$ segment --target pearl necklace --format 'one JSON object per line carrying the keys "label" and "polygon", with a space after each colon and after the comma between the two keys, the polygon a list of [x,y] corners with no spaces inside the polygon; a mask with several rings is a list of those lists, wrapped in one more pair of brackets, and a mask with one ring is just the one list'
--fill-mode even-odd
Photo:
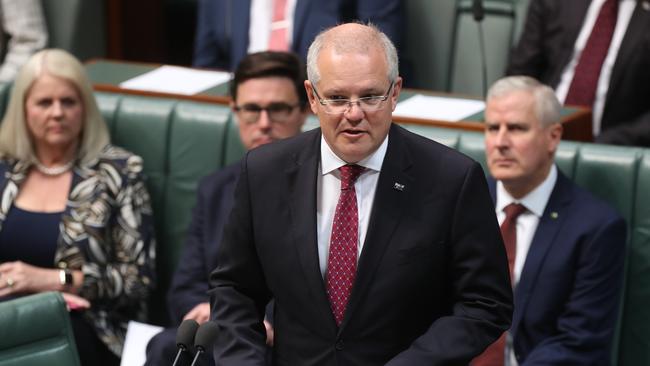
{"label": "pearl necklace", "polygon": [[70,161],[62,165],[50,167],[46,167],[38,161],[34,163],[37,170],[45,175],[50,176],[57,176],[62,174],[66,172],[72,168],[74,164],[74,160],[70,160]]}

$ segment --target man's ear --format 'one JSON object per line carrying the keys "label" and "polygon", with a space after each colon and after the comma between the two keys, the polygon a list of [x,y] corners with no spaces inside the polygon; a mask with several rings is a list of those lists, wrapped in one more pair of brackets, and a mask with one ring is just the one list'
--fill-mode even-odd
{"label": "man's ear", "polygon": [[398,102],[400,93],[402,88],[403,79],[402,78],[398,76],[394,84],[393,89],[390,96],[391,106],[392,110],[394,111]]}
{"label": "man's ear", "polygon": [[314,114],[317,114],[317,106],[318,100],[315,95],[314,92],[313,87],[310,81],[305,79],[304,84],[305,88],[311,110]]}
{"label": "man's ear", "polygon": [[563,132],[563,127],[561,123],[555,123],[550,126],[549,125],[549,130],[550,148],[551,152],[555,152],[561,140]]}

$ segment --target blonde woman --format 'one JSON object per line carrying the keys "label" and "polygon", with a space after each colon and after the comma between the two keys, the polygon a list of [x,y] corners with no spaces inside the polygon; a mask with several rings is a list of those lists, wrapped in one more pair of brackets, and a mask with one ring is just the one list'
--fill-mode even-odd
{"label": "blonde woman", "polygon": [[128,319],[143,319],[146,312],[146,300],[153,283],[154,244],[150,202],[141,174],[142,162],[141,158],[110,144],[107,129],[99,111],[83,67],[73,56],[62,50],[51,49],[39,52],[32,56],[18,74],[4,119],[0,127],[0,299],[45,291],[61,291],[69,306],[78,348],[83,365],[118,365]]}

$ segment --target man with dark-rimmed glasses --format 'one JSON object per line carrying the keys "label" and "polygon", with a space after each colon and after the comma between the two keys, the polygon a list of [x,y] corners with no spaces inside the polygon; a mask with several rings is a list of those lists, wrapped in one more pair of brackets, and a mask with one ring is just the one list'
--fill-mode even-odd
{"label": "man with dark-rimmed glasses", "polygon": [[244,160],[233,207],[217,257],[219,265],[210,276],[212,319],[221,330],[214,349],[217,365],[265,365],[263,310],[269,299],[275,299],[273,365],[327,366],[342,365],[465,365],[509,327],[512,309],[512,297],[506,256],[481,165],[455,151],[391,123],[402,85],[395,46],[376,27],[348,22],[317,35],[308,52],[306,89],[311,110],[319,117],[320,128],[251,151]]}
{"label": "man with dark-rimmed glasses", "polygon": [[[231,106],[239,127],[240,138],[245,148],[249,150],[270,142],[293,136],[299,133],[308,114],[307,99],[303,85],[305,78],[304,65],[295,54],[282,52],[259,52],[248,56],[242,60],[234,75],[230,90],[232,99]],[[178,267],[174,275],[168,297],[168,303],[173,322],[177,325],[184,319],[193,319],[200,323],[207,321],[211,313],[207,296],[209,274],[216,266],[216,252],[220,242],[223,228],[233,203],[233,194],[240,171],[240,163],[224,168],[202,179],[198,188],[197,203]],[[153,338],[147,348],[147,365],[172,364],[177,349],[175,340],[176,328],[169,328]],[[197,359],[197,365],[214,365],[211,354]],[[269,322],[265,322],[268,344],[272,343],[273,330]],[[193,358],[183,354],[177,365],[190,365]]]}

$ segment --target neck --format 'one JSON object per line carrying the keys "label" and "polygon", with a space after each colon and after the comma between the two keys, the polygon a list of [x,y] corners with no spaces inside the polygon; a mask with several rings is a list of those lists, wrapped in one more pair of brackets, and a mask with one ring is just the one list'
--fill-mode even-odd
{"label": "neck", "polygon": [[506,181],[508,180],[502,180],[503,185],[505,190],[515,199],[520,200],[531,192],[544,182],[550,173],[550,171],[552,164],[544,168],[537,169],[539,173],[527,179]]}
{"label": "neck", "polygon": [[74,144],[64,149],[44,148],[37,149],[36,153],[36,157],[41,165],[46,167],[59,166],[67,164],[74,160],[76,155],[76,144]]}

